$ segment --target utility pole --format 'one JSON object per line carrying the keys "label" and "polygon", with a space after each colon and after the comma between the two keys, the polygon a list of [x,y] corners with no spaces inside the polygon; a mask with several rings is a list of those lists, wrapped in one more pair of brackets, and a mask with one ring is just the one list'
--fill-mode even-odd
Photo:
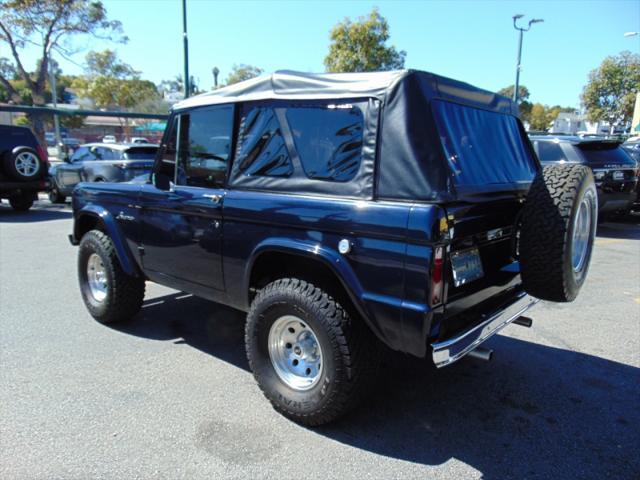
{"label": "utility pole", "polygon": [[513,25],[515,29],[519,31],[518,53],[517,58],[516,78],[515,83],[513,95],[513,101],[517,106],[518,101],[519,79],[521,67],[521,60],[523,37],[524,32],[529,31],[533,23],[539,23],[545,21],[542,19],[533,19],[528,22],[528,28],[518,27],[516,22],[525,15],[519,14],[513,16]]}
{"label": "utility pole", "polygon": [[186,0],[182,0],[183,20],[183,35],[184,57],[184,77],[183,81],[184,89],[184,99],[188,98],[190,95],[190,85],[188,51],[187,21]]}

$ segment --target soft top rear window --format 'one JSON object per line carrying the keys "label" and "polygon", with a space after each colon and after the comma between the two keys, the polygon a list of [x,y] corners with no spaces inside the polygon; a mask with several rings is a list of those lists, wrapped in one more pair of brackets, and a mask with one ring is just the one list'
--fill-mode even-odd
{"label": "soft top rear window", "polygon": [[137,147],[128,149],[125,153],[125,157],[130,160],[145,160],[147,159],[152,160],[155,158],[158,148],[156,147]]}
{"label": "soft top rear window", "polygon": [[455,186],[463,188],[475,186],[486,191],[486,186],[494,190],[496,185],[504,186],[531,182],[537,171],[537,166],[515,117],[509,115],[456,104],[444,101],[437,100],[432,102],[432,106],[441,141],[447,161],[452,172]]}

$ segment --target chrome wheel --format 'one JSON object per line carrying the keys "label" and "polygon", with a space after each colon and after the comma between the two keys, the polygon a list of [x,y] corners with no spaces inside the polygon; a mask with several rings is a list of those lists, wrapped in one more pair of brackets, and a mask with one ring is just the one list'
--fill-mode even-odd
{"label": "chrome wheel", "polygon": [[580,204],[576,216],[574,220],[572,244],[572,264],[574,272],[579,272],[584,268],[590,247],[592,224],[592,216],[591,199],[585,195]]}
{"label": "chrome wheel", "polygon": [[25,177],[32,177],[37,174],[40,168],[40,164],[39,160],[36,155],[30,152],[22,152],[16,156],[14,162],[16,170],[19,174]]}
{"label": "chrome wheel", "polygon": [[323,366],[322,357],[322,351],[316,335],[306,322],[293,315],[286,315],[277,319],[270,328],[268,339],[268,348],[270,360],[278,377],[287,385],[296,390],[303,391],[311,389],[320,380]]}
{"label": "chrome wheel", "polygon": [[102,260],[100,256],[94,253],[89,258],[87,262],[87,275],[89,290],[93,298],[98,302],[103,302],[107,295],[108,288],[106,271]]}

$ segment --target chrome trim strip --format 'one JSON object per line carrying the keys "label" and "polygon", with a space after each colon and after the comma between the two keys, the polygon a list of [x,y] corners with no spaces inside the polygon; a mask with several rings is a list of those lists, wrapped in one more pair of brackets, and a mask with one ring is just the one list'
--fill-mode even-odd
{"label": "chrome trim strip", "polygon": [[486,340],[497,333],[506,326],[540,301],[521,291],[514,301],[502,309],[492,313],[487,319],[475,327],[453,338],[440,342],[436,342],[432,343],[433,350],[432,357],[436,366],[440,368],[451,364],[463,357],[473,350]]}

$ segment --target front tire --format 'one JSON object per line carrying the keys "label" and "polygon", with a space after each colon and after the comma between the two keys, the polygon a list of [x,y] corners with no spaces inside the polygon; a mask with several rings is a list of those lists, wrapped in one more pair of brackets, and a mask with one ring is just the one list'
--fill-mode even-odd
{"label": "front tire", "polygon": [[54,186],[48,193],[48,197],[51,203],[56,204],[61,204],[65,203],[66,199],[65,195],[61,194],[57,187]]}
{"label": "front tire", "polygon": [[296,422],[308,426],[316,426],[328,423],[343,415],[357,404],[369,387],[377,366],[378,358],[374,336],[359,319],[352,319],[345,309],[324,291],[305,281],[293,278],[285,278],[274,281],[259,291],[251,305],[247,320],[245,339],[248,360],[258,385],[277,411]]}
{"label": "front tire", "polygon": [[78,275],[81,293],[84,302],[91,315],[99,322],[105,324],[123,322],[129,320],[140,310],[144,298],[145,286],[144,278],[128,275],[122,270],[112,241],[103,231],[93,230],[83,236],[79,246],[78,259]]}

